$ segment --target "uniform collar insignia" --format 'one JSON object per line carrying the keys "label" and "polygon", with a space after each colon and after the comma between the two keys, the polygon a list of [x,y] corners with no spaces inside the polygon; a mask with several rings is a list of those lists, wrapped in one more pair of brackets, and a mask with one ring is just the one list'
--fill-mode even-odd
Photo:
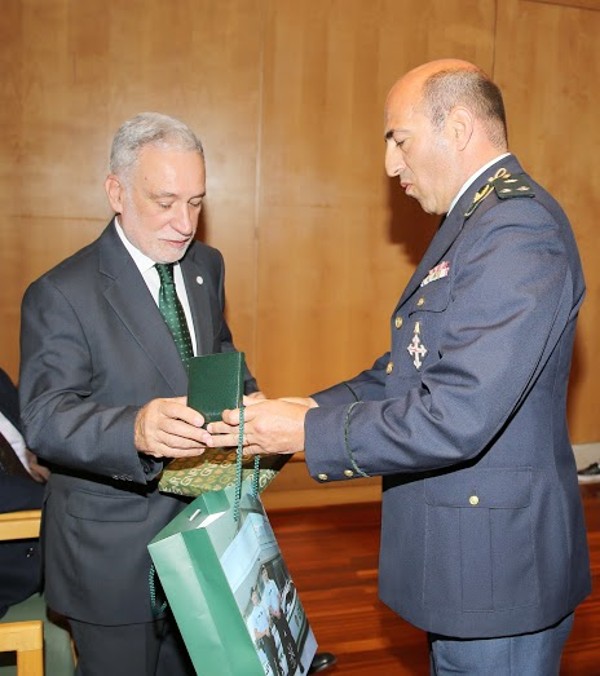
{"label": "uniform collar insignia", "polygon": [[493,190],[493,184],[497,179],[504,178],[510,178],[511,174],[503,167],[500,167],[492,176],[488,177],[485,184],[477,192],[474,197],[473,201],[465,214],[465,218],[470,217],[480,204]]}

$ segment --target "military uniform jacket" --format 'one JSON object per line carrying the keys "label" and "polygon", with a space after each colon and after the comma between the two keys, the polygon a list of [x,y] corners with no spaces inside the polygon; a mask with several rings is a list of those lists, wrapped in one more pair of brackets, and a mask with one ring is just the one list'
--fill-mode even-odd
{"label": "military uniform jacket", "polygon": [[578,253],[568,219],[550,195],[523,173],[514,156],[501,159],[470,186],[441,225],[391,316],[391,349],[369,369],[350,380],[315,395],[320,407],[309,410],[306,420],[306,457],[311,476],[321,481],[383,475],[380,589],[381,599],[412,624],[434,633],[457,637],[493,637],[541,630],[569,614],[591,589],[584,518],[566,420],[566,395],[576,320],[584,294],[584,282]]}
{"label": "military uniform jacket", "polygon": [[[82,621],[110,625],[150,621],[152,617],[148,579],[151,562],[146,548],[149,541],[186,505],[180,498],[159,493],[156,486],[164,463],[138,453],[134,445],[134,422],[140,407],[155,398],[186,395],[188,378],[170,333],[138,269],[111,224],[98,239],[34,282],[25,293],[22,310],[20,398],[24,432],[29,448],[52,465],[45,501],[42,526],[46,598],[52,609]],[[181,263],[195,330],[199,354],[234,350],[231,335],[224,318],[224,265],[219,251],[194,241]],[[247,373],[247,390],[257,389]]]}

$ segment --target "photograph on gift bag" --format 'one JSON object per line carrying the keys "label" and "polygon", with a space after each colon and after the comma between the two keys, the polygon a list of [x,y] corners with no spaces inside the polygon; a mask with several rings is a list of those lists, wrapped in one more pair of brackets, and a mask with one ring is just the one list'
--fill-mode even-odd
{"label": "photograph on gift bag", "polygon": [[249,634],[254,642],[266,676],[292,676],[305,674],[318,647],[292,579],[281,554],[273,531],[260,502],[247,495],[240,506],[240,531],[220,556],[220,562],[240,610],[245,620]]}

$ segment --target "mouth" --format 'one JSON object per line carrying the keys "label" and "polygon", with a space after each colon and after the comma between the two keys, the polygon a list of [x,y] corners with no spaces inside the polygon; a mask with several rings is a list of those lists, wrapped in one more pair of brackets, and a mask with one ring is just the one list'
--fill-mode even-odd
{"label": "mouth", "polygon": [[179,240],[162,240],[168,245],[176,248],[180,248],[188,245],[191,240],[191,238],[185,238],[187,239]]}

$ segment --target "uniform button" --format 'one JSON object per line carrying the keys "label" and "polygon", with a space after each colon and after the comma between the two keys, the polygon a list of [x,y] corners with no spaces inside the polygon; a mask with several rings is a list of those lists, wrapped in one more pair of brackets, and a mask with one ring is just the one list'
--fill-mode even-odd
{"label": "uniform button", "polygon": [[350,478],[354,476],[354,474],[353,470],[349,469],[347,469],[344,471],[344,475],[348,478]]}
{"label": "uniform button", "polygon": [[393,370],[393,362],[391,361],[387,363],[386,370],[386,374],[391,374]]}
{"label": "uniform button", "polygon": [[425,299],[424,297],[420,297],[416,303],[418,307],[422,307],[425,303]]}
{"label": "uniform button", "polygon": [[395,325],[396,329],[400,329],[402,327],[403,321],[402,317],[400,316],[396,316],[395,321]]}
{"label": "uniform button", "polygon": [[469,501],[470,505],[475,506],[477,506],[479,503],[479,499],[477,495],[473,495],[469,497]]}
{"label": "uniform button", "polygon": [[318,479],[321,481],[327,481],[328,479],[328,475],[325,473],[322,473],[318,474]]}

